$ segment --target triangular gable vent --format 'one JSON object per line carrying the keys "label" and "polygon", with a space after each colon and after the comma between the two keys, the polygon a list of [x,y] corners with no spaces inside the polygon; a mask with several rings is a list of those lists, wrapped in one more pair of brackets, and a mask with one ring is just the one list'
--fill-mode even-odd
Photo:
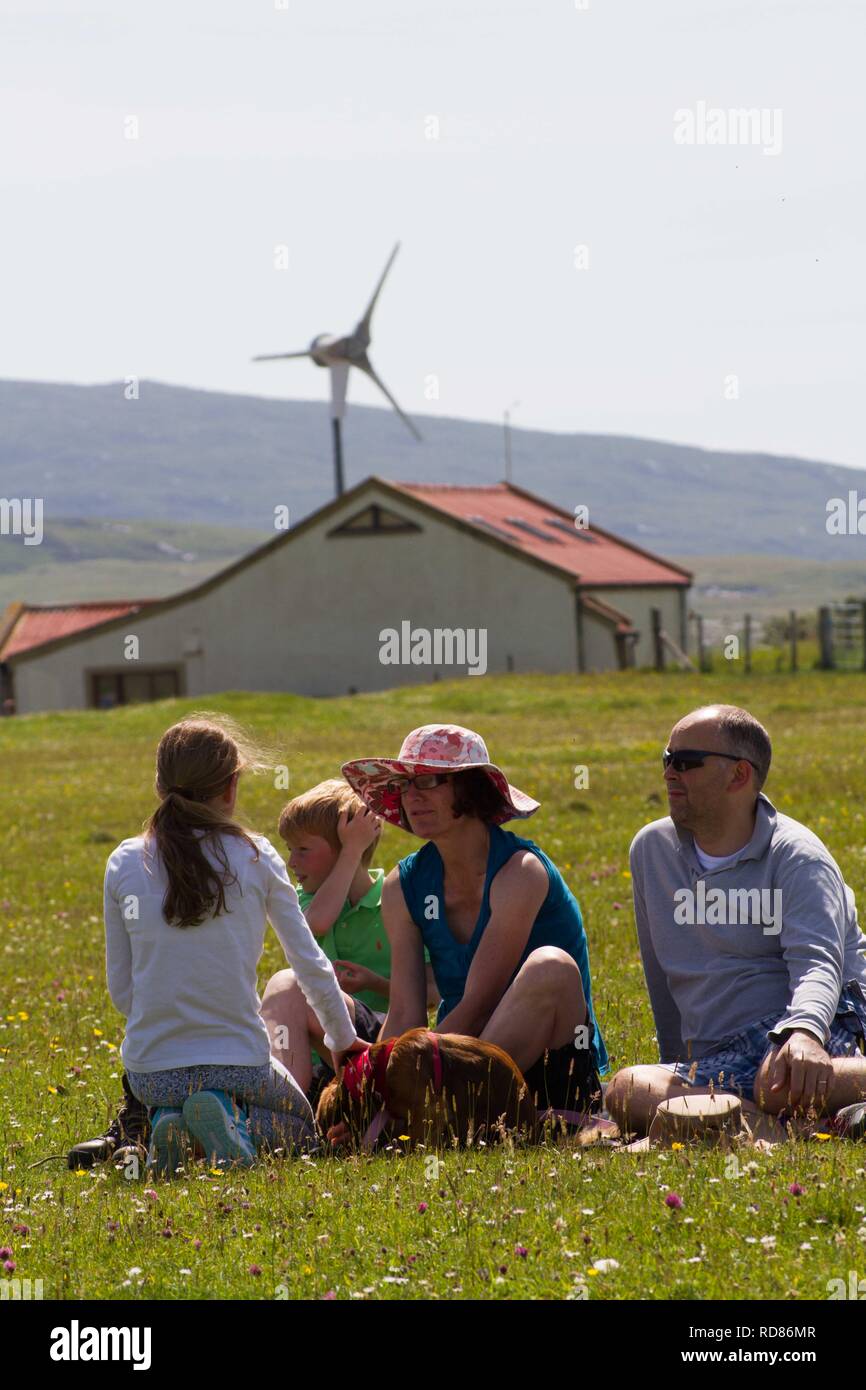
{"label": "triangular gable vent", "polygon": [[412,521],[396,514],[379,505],[374,503],[359,512],[327,533],[328,537],[345,536],[394,534],[421,531],[421,527]]}

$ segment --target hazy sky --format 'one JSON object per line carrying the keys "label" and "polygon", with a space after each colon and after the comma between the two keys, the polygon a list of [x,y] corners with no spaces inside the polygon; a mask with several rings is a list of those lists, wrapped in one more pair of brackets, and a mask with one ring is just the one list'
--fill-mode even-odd
{"label": "hazy sky", "polygon": [[[866,12],[862,0],[575,0],[98,0],[0,0],[1,377],[91,383],[134,375],[213,390],[308,399],[325,398],[328,377],[309,361],[250,365],[252,354],[306,347],[314,333],[352,328],[397,238],[403,245],[377,309],[371,358],[406,411],[494,420],[516,399],[515,426],[636,434],[712,446],[790,453],[864,465],[864,169]],[[675,111],[699,112],[704,108],[766,110],[763,143],[734,143],[736,128],[716,125],[728,143],[676,143]],[[353,373],[349,398],[378,405],[376,389]],[[274,247],[288,246],[288,270],[274,268]]]}

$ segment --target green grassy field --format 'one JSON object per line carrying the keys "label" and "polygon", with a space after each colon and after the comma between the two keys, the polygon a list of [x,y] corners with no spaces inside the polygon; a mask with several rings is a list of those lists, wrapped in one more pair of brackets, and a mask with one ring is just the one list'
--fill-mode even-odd
{"label": "green grassy field", "polygon": [[[653,1030],[631,916],[627,854],[635,830],[663,813],[660,750],[676,717],[713,696],[746,705],[770,727],[776,751],[767,792],[779,808],[807,822],[829,845],[861,902],[866,894],[863,732],[866,680],[857,674],[730,674],[708,677],[638,673],[597,677],[487,677],[329,701],[238,694],[100,712],[35,716],[0,722],[4,815],[0,893],[1,1020],[0,1025],[0,1191],[8,1277],[43,1281],[44,1298],[329,1298],[826,1299],[828,1280],[866,1277],[866,1147],[831,1139],[745,1154],[735,1167],[721,1154],[693,1150],[635,1155],[554,1143],[538,1148],[447,1153],[436,1163],[423,1154],[268,1163],[234,1178],[197,1166],[173,1183],[127,1180],[110,1167],[75,1175],[61,1161],[39,1162],[100,1129],[119,1095],[121,1020],[109,1003],[104,978],[100,890],[105,859],[118,840],[137,832],[152,807],[153,754],[160,733],[183,712],[200,706],[231,712],[272,745],[290,768],[292,794],[331,774],[349,757],[395,752],[408,729],[437,718],[478,727],[511,780],[543,801],[526,830],[559,864],[582,904],[590,942],[596,1004],[614,1066],[654,1058]],[[273,838],[283,795],[263,778],[242,783],[239,809],[253,828]],[[417,843],[388,827],[378,861],[388,867]],[[277,941],[270,933],[259,979],[282,963]],[[589,789],[574,790],[574,766],[589,767]],[[668,1190],[682,1198],[679,1210],[665,1205]]]}

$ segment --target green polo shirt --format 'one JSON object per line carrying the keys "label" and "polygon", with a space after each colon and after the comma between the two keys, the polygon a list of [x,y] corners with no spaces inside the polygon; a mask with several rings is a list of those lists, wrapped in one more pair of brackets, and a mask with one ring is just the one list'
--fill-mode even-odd
{"label": "green polo shirt", "polygon": [[[354,906],[347,899],[332,927],[323,935],[315,937],[330,961],[341,959],[363,966],[390,980],[391,968],[390,946],[382,923],[381,910],[381,898],[385,872],[383,868],[369,870],[373,882],[369,890]],[[370,990],[361,990],[356,996],[376,1012],[387,1012],[389,1002],[387,997]],[[315,895],[298,889],[300,908],[305,911]]]}

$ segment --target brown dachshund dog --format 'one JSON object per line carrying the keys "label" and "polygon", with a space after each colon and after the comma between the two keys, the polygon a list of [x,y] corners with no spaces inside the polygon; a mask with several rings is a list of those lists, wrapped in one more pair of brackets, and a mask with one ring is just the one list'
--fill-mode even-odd
{"label": "brown dachshund dog", "polygon": [[435,1033],[418,1027],[388,1041],[376,1043],[364,1052],[351,1054],[333,1081],[323,1090],[316,1112],[317,1127],[326,1137],[335,1126],[345,1125],[354,1141],[371,1150],[383,1132],[390,1138],[407,1136],[410,1144],[423,1143],[429,1147],[472,1144],[480,1139],[490,1142],[511,1130],[533,1139],[537,1129],[537,1114],[523,1076],[511,1058],[499,1047],[468,1036]]}

